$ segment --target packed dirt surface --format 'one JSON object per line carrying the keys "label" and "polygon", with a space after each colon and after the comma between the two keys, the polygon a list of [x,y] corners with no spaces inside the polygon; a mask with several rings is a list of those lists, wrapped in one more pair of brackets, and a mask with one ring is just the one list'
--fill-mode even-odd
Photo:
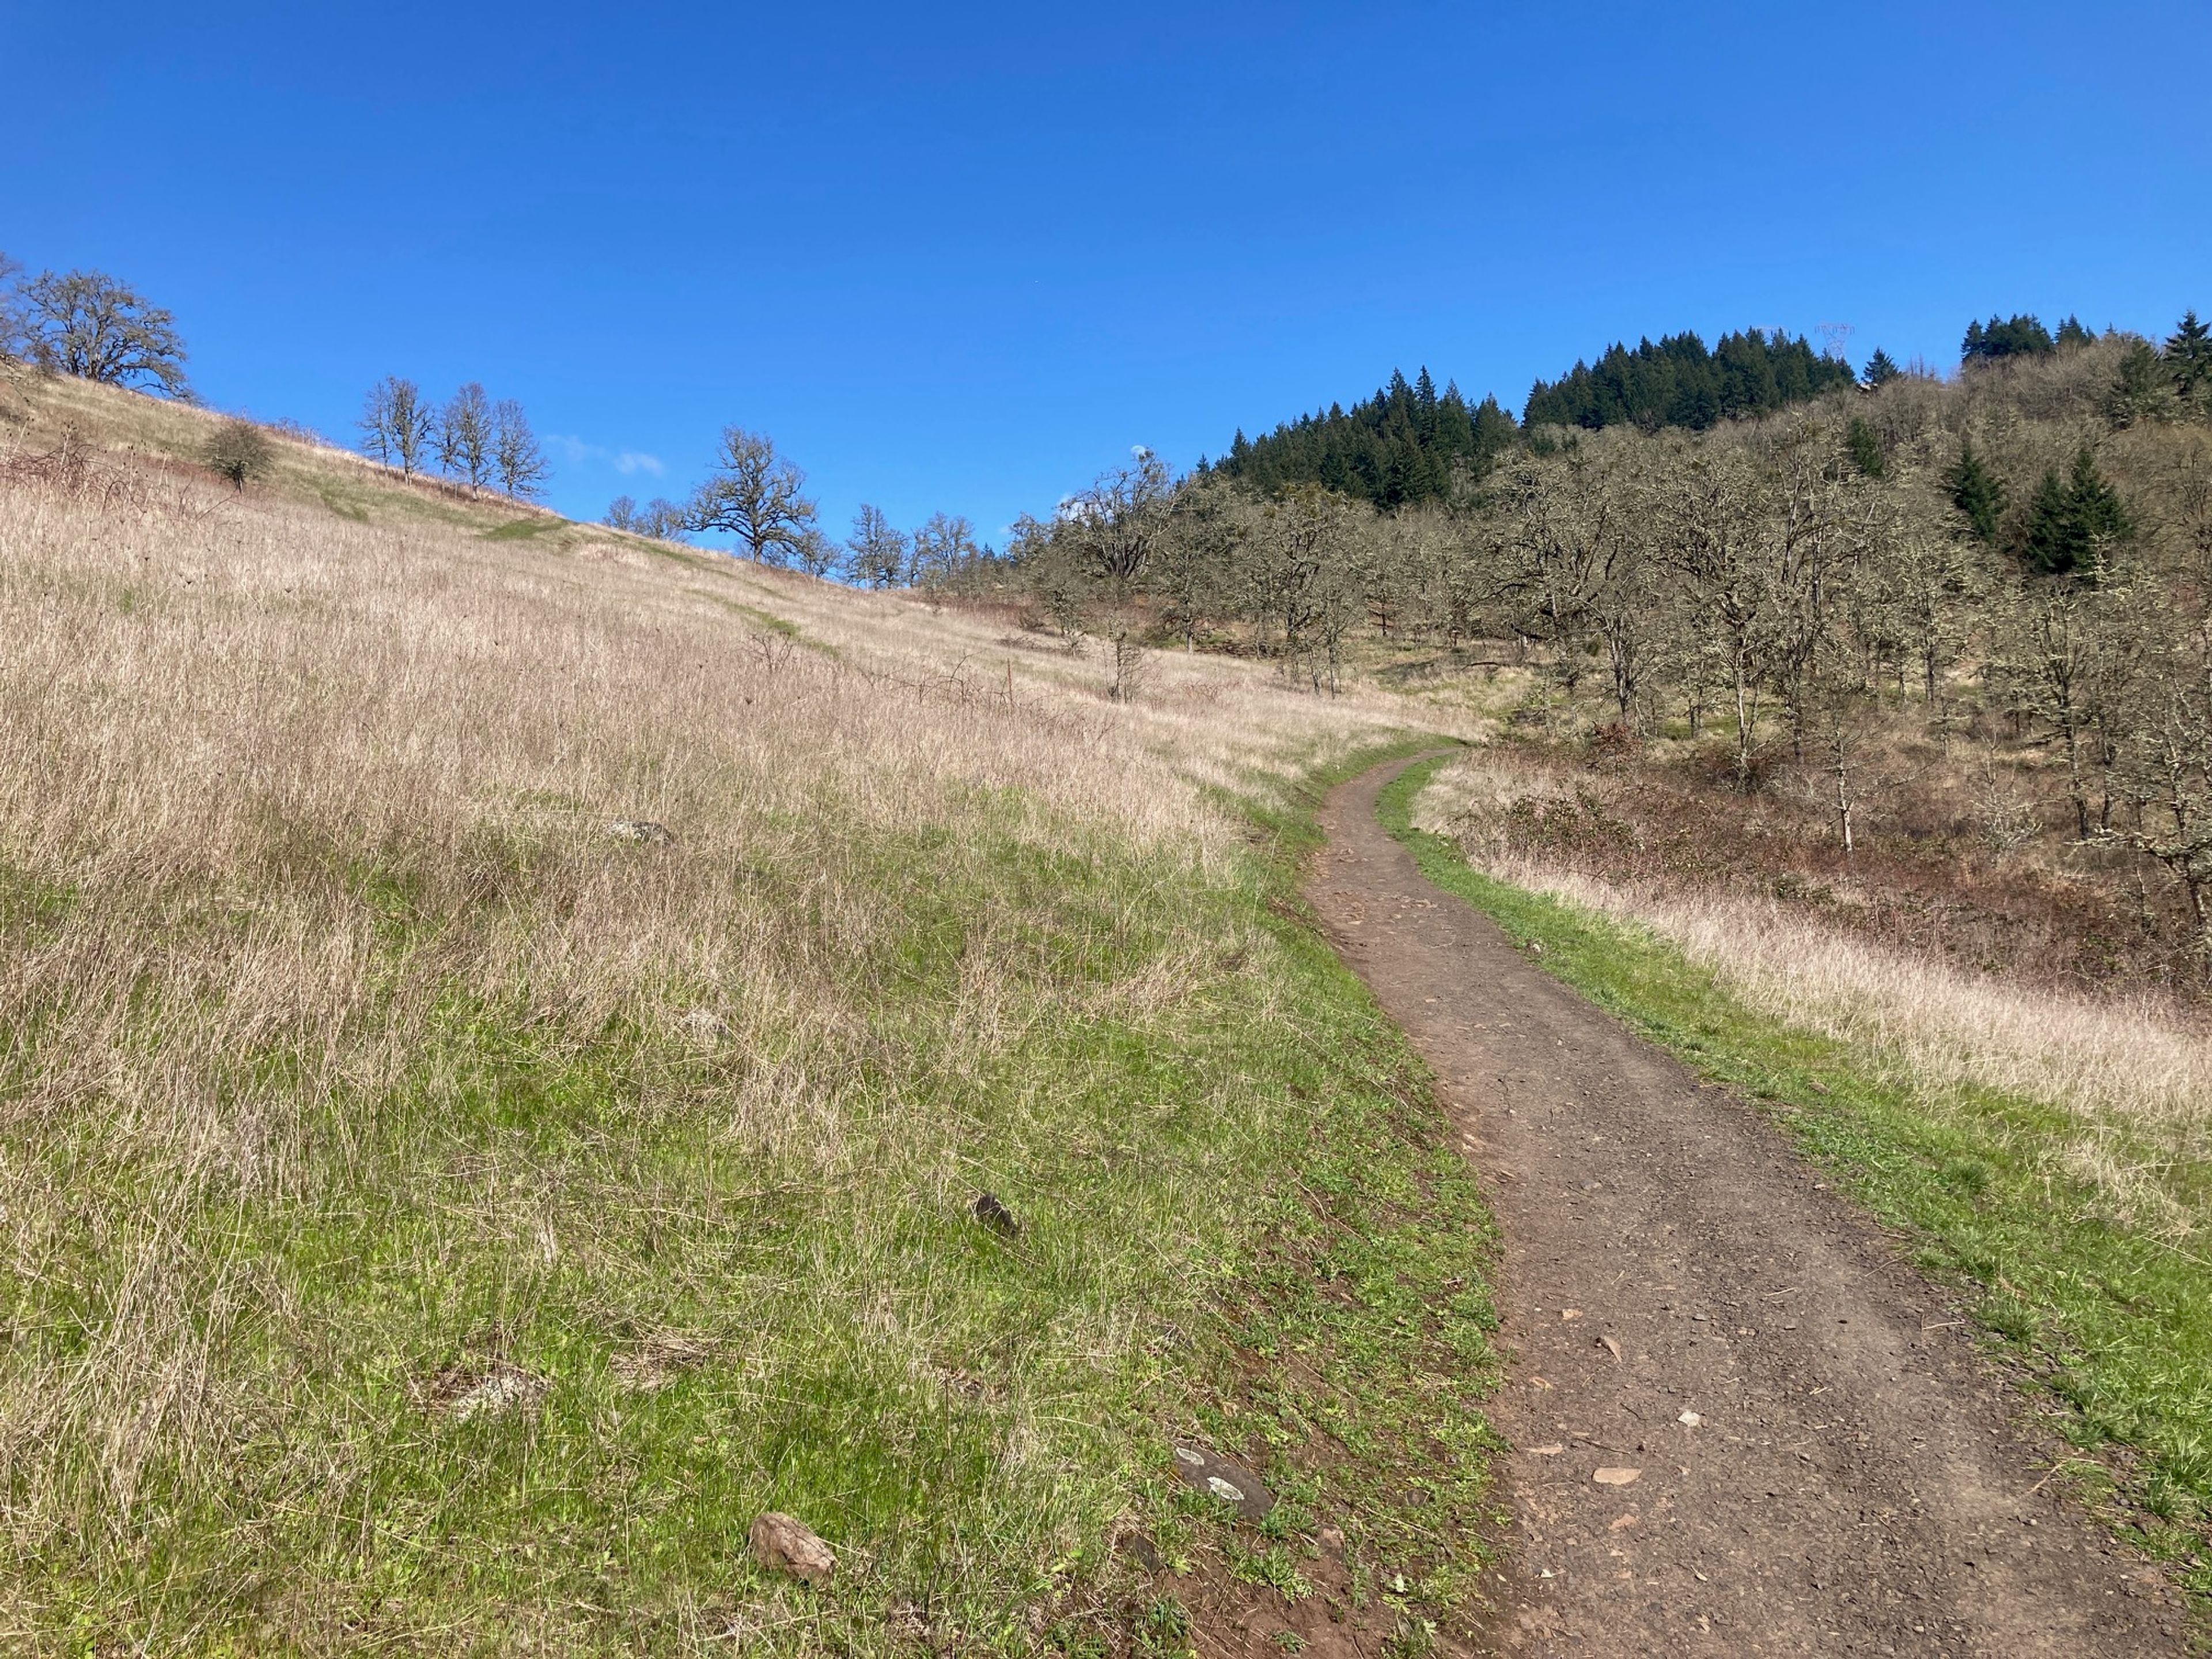
{"label": "packed dirt surface", "polygon": [[1878,1228],[1829,1191],[1757,1109],[1692,1075],[1526,961],[1490,921],[1428,884],[1375,817],[1376,799],[1405,762],[1371,772],[1334,792],[1322,817],[1329,841],[1310,896],[1338,947],[1432,1065],[1502,1225],[1504,1252],[1498,1294],[1511,1369],[1492,1419],[1514,1448],[1501,1473],[1516,1515],[1509,1559],[1492,1583],[1492,1650],[1510,1654],[2145,1656],[2184,1652],[2185,1612],[2160,1575],[2085,1517],[2050,1473],[2061,1449],[2024,1418],[2021,1400],[1974,1351],[1960,1315],[1911,1270]]}

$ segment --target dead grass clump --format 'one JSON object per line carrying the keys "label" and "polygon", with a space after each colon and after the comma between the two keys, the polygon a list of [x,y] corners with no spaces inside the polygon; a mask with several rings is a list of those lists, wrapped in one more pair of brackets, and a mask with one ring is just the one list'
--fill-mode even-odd
{"label": "dead grass clump", "polygon": [[526,1410],[543,1400],[550,1387],[547,1379],[502,1361],[479,1365],[459,1364],[446,1368],[413,1390],[421,1409],[461,1423]]}
{"label": "dead grass clump", "polygon": [[703,1338],[678,1331],[659,1331],[650,1334],[634,1347],[617,1352],[610,1362],[619,1387],[632,1393],[654,1394],[671,1386],[683,1376],[706,1364],[717,1353],[715,1344]]}

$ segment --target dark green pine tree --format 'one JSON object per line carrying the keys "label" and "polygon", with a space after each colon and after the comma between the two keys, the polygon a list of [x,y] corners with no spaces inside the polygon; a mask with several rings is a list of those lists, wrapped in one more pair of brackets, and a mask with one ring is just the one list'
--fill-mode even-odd
{"label": "dark green pine tree", "polygon": [[1455,381],[1449,382],[1438,403],[1434,441],[1437,451],[1446,461],[1447,477],[1452,462],[1474,458],[1476,445],[1473,417]]}
{"label": "dark green pine tree", "polygon": [[2069,506],[2080,532],[2094,552],[2126,538],[2133,532],[2133,521],[2116,489],[2101,476],[2087,443],[2078,450],[2069,485]]}
{"label": "dark green pine tree", "polygon": [[1473,416],[1474,452],[1479,471],[1486,471],[1497,457],[1510,447],[1519,434],[1519,427],[1513,416],[1500,405],[1494,394],[1489,394],[1477,408]]}
{"label": "dark green pine tree", "polygon": [[1995,544],[2006,493],[2003,483],[1972,448],[1970,440],[1963,440],[1959,458],[1944,477],[1953,504],[1966,520],[1977,538],[1986,544]]}
{"label": "dark green pine tree", "polygon": [[1863,374],[1863,383],[1869,387],[1878,387],[1901,376],[1903,372],[1885,350],[1878,348],[1869,361]]}
{"label": "dark green pine tree", "polygon": [[2078,319],[2076,316],[2069,313],[2058,328],[2056,337],[2056,345],[2061,349],[2073,349],[2093,343],[2094,337]]}
{"label": "dark green pine tree", "polygon": [[2118,493],[2098,471],[2090,448],[2085,444],[2077,453],[2069,478],[2063,483],[2056,469],[2046,471],[2030,507],[2021,550],[2022,560],[2030,568],[2044,574],[2095,574],[2108,547],[2129,536],[2132,522]]}
{"label": "dark green pine tree", "polygon": [[2166,339],[2161,356],[2177,390],[2185,398],[2194,396],[2201,390],[2212,394],[2212,326],[2198,320],[2193,308],[2186,312],[2175,333]]}
{"label": "dark green pine tree", "polygon": [[2031,569],[2045,574],[2057,575],[2072,572],[2083,551],[2069,507],[2068,493],[2055,468],[2045,472],[2031,505],[2021,549],[2021,559]]}
{"label": "dark green pine tree", "polygon": [[1992,316],[1987,325],[1972,322],[1962,342],[1961,356],[1967,362],[1995,361],[2012,356],[2047,355],[2055,349],[2055,343],[2045,325],[2033,314],[2019,313],[2008,319]]}
{"label": "dark green pine tree", "polygon": [[2115,429],[2128,427],[2148,419],[2163,419],[2169,412],[2173,392],[2172,378],[2157,350],[2145,339],[2130,337],[2122,348],[2118,369],[2105,398],[2105,413]]}
{"label": "dark green pine tree", "polygon": [[1846,448],[1852,463],[1861,473],[1870,478],[1881,478],[1886,473],[1887,451],[1880,434],[1869,422],[1860,416],[1852,416],[1846,428]]}

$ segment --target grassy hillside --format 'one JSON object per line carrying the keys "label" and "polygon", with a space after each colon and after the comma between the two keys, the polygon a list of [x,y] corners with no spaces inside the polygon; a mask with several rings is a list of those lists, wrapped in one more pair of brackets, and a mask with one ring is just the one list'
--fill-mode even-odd
{"label": "grassy hillside", "polygon": [[[1297,696],[1234,662],[1164,658],[1137,705],[1104,702],[1103,670],[992,617],[847,592],[415,484],[336,452],[287,443],[272,481],[238,496],[192,468],[204,416],[72,383],[10,378],[0,397],[0,1646],[40,1652],[860,1651],[1176,1650],[1208,1601],[1285,1607],[1322,1586],[1320,1528],[1347,1532],[1349,1570],[1323,1588],[1382,1636],[1468,1607],[1484,1490],[1487,1222],[1403,1045],[1297,918],[1292,879],[1309,780],[1401,740],[1407,716],[1391,699]],[[1254,1461],[1285,1499],[1263,1528],[1239,1528],[1171,1478],[1170,1435]],[[744,1534],[764,1509],[798,1515],[841,1553],[826,1589],[761,1571]],[[974,1217],[987,1191],[1019,1223],[1011,1236]]]}

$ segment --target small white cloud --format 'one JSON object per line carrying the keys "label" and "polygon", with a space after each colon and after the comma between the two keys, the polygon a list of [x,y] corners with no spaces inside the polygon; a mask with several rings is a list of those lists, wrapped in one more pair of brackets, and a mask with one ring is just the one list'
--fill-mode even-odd
{"label": "small white cloud", "polygon": [[657,478],[664,475],[666,469],[660,459],[647,453],[627,450],[617,451],[570,434],[548,434],[544,441],[572,466],[587,464],[605,465],[626,477],[642,473]]}

